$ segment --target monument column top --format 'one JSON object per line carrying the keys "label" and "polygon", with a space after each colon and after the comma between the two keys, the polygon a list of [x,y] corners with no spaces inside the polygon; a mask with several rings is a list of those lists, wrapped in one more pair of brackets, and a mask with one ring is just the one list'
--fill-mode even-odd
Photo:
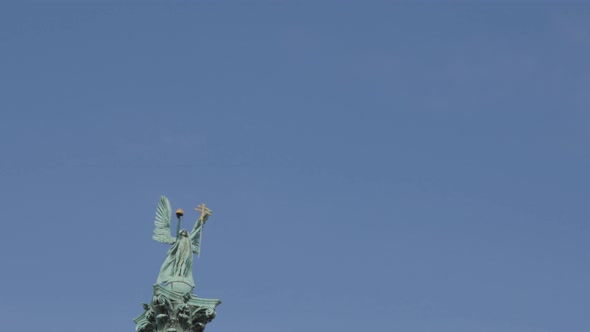
{"label": "monument column top", "polygon": [[205,204],[198,205],[195,210],[201,214],[190,232],[180,227],[184,211],[178,208],[175,213],[177,220],[176,237],[172,237],[170,231],[172,216],[171,207],[168,199],[163,195],[157,207],[154,224],[155,226],[153,240],[173,245],[168,251],[153,288],[154,293],[150,304],[144,303],[144,313],[134,319],[137,332],[201,332],[205,329],[205,325],[215,318],[215,308],[222,302],[217,299],[207,299],[199,298],[191,292],[195,286],[193,277],[192,266],[194,254],[200,254],[200,249],[203,229],[212,212]]}

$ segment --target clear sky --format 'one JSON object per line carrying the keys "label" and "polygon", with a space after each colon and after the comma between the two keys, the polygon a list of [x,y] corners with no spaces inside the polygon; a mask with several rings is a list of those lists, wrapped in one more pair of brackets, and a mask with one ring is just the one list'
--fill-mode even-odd
{"label": "clear sky", "polygon": [[0,196],[2,215],[0,238],[0,315],[4,331],[134,331],[133,319],[142,312],[141,302],[147,302],[168,246],[152,241],[153,218],[160,194],[168,195],[173,207],[187,210],[186,229],[198,216],[191,208],[205,201],[214,211],[204,233],[201,258],[195,262],[196,295],[223,299],[209,332],[253,331],[262,332],[328,331],[447,332],[578,332],[589,331],[590,285],[590,3],[485,2],[303,1],[39,1],[3,1],[0,5]]}

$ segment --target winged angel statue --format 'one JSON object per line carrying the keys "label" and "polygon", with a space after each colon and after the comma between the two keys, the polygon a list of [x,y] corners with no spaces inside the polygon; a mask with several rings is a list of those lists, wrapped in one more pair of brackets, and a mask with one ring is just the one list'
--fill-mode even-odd
{"label": "winged angel statue", "polygon": [[211,213],[204,205],[200,206],[201,215],[190,233],[185,230],[180,230],[180,222],[183,215],[183,211],[179,209],[176,213],[178,220],[176,237],[171,236],[170,230],[172,215],[169,200],[164,196],[162,196],[158,205],[155,217],[155,226],[153,239],[160,242],[173,245],[168,251],[166,259],[162,265],[157,280],[157,284],[177,282],[189,284],[194,289],[194,283],[192,269],[193,254],[199,254],[200,250],[201,234],[204,226]]}

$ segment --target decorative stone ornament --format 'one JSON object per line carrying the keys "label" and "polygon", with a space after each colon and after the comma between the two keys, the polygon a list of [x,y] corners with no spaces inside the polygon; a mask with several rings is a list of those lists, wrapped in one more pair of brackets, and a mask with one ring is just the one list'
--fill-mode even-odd
{"label": "decorative stone ornament", "polygon": [[216,299],[207,299],[199,298],[193,294],[189,293],[183,294],[179,292],[169,290],[157,284],[154,287],[154,295],[150,304],[143,304],[145,312],[143,313],[134,320],[137,332],[200,332],[204,331],[206,324],[212,321],[216,314],[215,312],[216,306],[222,302]]}
{"label": "decorative stone ornament", "polygon": [[189,234],[186,230],[180,230],[181,220],[185,212],[180,208],[175,213],[178,219],[176,237],[172,237],[170,233],[171,215],[170,203],[166,197],[162,196],[156,212],[154,233],[153,238],[160,242],[172,245],[162,266],[156,282],[153,287],[154,293],[151,303],[143,305],[145,311],[134,320],[137,332],[201,332],[205,330],[205,325],[215,318],[215,309],[221,302],[220,300],[199,298],[191,292],[195,286],[192,271],[193,254],[199,254],[203,228],[212,211],[202,204],[195,209],[202,213]]}

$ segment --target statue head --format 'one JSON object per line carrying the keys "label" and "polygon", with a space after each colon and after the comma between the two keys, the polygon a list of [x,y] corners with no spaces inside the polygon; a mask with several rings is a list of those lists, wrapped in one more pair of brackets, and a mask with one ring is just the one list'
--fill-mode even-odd
{"label": "statue head", "polygon": [[181,230],[180,235],[186,237],[188,237],[188,233],[187,230],[183,230],[185,229]]}

